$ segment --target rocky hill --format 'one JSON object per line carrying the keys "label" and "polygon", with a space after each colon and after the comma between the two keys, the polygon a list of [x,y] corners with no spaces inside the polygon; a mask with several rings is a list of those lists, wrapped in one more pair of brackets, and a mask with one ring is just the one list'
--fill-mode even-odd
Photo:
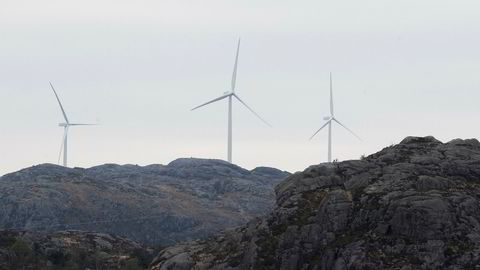
{"label": "rocky hill", "polygon": [[116,234],[144,244],[155,245],[165,245],[205,237],[222,230],[243,224],[252,218],[269,212],[275,203],[274,186],[290,174],[271,168],[260,167],[250,171],[220,160],[187,159],[179,159],[167,165],[152,165],[143,167],[132,165],[118,165],[108,164],[87,169],[77,168],[72,169],[50,164],[39,165],[0,177],[0,229],[22,229],[36,231],[80,230]]}
{"label": "rocky hill", "polygon": [[129,240],[122,238],[105,234],[81,232],[77,231],[66,231],[47,234],[38,232],[14,231],[0,231],[0,270],[7,270],[30,269],[34,270],[67,269],[71,270],[78,269],[114,269],[135,270],[146,269],[151,261],[152,257],[154,251],[144,248],[139,244]]}
{"label": "rocky hill", "polygon": [[418,269],[477,269],[480,264],[480,143],[476,140],[455,140],[444,144],[432,137],[409,137],[397,145],[385,149],[361,160],[313,166],[300,173],[293,175],[276,187],[276,209],[265,217],[255,219],[244,226],[209,239],[187,243],[164,249],[151,265],[151,270],[176,269],[288,269],[342,270],[347,269],[397,269],[401,270]]}

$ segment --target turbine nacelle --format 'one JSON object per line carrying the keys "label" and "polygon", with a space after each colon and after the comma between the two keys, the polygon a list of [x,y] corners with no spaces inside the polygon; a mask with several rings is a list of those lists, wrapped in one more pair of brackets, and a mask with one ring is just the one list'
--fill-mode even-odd
{"label": "turbine nacelle", "polygon": [[59,123],[58,126],[61,127],[66,127],[69,125],[66,123]]}
{"label": "turbine nacelle", "polygon": [[322,118],[324,119],[322,120],[328,121],[332,119],[332,117],[330,116],[326,116]]}

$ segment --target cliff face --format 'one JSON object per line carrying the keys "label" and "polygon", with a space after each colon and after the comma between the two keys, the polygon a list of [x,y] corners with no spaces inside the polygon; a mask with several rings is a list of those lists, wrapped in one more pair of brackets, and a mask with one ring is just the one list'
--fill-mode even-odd
{"label": "cliff face", "polygon": [[39,231],[80,230],[116,234],[146,244],[165,245],[187,240],[201,238],[222,230],[243,224],[254,217],[267,213],[274,205],[274,186],[290,174],[271,168],[259,168],[249,171],[220,160],[186,159],[179,159],[166,166],[160,165],[152,165],[144,167],[129,165],[122,166],[110,164],[86,169],[76,168],[72,169],[49,164],[39,165],[0,177],[0,228]]}
{"label": "cliff face", "polygon": [[301,173],[294,174],[276,187],[277,201],[275,210],[263,218],[258,218],[239,228],[206,240],[192,242],[164,249],[152,263],[151,269],[316,269],[452,269],[473,269],[480,264],[480,143],[476,140],[455,140],[444,144],[431,137],[409,137],[397,145],[387,148],[362,160],[312,166]]}

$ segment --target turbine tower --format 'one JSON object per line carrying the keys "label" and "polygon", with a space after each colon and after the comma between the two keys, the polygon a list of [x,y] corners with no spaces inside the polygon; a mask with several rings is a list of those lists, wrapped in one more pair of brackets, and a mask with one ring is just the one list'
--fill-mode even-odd
{"label": "turbine tower", "polygon": [[65,122],[63,123],[59,123],[59,126],[64,128],[64,133],[62,142],[59,155],[58,162],[59,164],[60,162],[60,158],[63,151],[63,166],[67,168],[68,146],[67,148],[68,136],[68,131],[70,126],[79,126],[96,125],[94,124],[88,124],[74,123],[70,123],[58,95],[51,82],[49,82],[52,89],[55,95],[63,115]]}
{"label": "turbine tower", "polygon": [[239,97],[235,92],[237,72],[238,60],[239,56],[240,44],[240,38],[238,41],[237,49],[232,77],[231,83],[231,87],[230,91],[225,92],[223,95],[210,101],[196,107],[191,110],[192,111],[215,102],[228,98],[228,148],[227,150],[228,154],[227,156],[228,162],[232,163],[232,130],[233,126],[232,115],[233,99],[235,98],[264,123],[269,126],[272,126],[267,122],[260,116]]}
{"label": "turbine tower", "polygon": [[348,128],[337,119],[335,118],[334,113],[333,92],[332,73],[330,73],[330,115],[323,118],[326,121],[324,125],[311,136],[310,139],[311,140],[323,129],[327,126],[328,126],[328,163],[332,162],[332,122],[335,122],[344,128],[352,134],[358,139],[360,140],[362,139],[353,132],[353,131]]}

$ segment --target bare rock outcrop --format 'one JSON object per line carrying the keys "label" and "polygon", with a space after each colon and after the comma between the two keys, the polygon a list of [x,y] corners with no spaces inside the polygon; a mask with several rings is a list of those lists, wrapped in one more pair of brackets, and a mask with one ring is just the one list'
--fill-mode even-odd
{"label": "bare rock outcrop", "polygon": [[163,249],[151,265],[151,270],[198,269],[309,269],[321,270],[372,269],[396,269],[400,270],[419,269],[477,269],[480,262],[480,143],[476,140],[454,140],[445,144],[432,137],[408,137],[399,144],[385,149],[364,159],[312,166],[303,172],[294,174],[276,187],[277,204],[274,210],[263,218],[255,219],[244,226],[205,240],[190,242]]}
{"label": "bare rock outcrop", "polygon": [[224,161],[188,158],[176,160],[167,165],[154,165],[144,166],[107,164],[86,169],[80,168],[67,168],[51,164],[43,164],[5,175],[0,178],[0,229],[9,229],[53,232],[63,230],[73,230],[92,231],[119,235],[147,245],[169,245],[183,241],[204,238],[225,229],[242,225],[255,216],[260,216],[267,213],[273,208],[275,200],[274,186],[290,174],[271,168],[260,167],[250,171]]}

